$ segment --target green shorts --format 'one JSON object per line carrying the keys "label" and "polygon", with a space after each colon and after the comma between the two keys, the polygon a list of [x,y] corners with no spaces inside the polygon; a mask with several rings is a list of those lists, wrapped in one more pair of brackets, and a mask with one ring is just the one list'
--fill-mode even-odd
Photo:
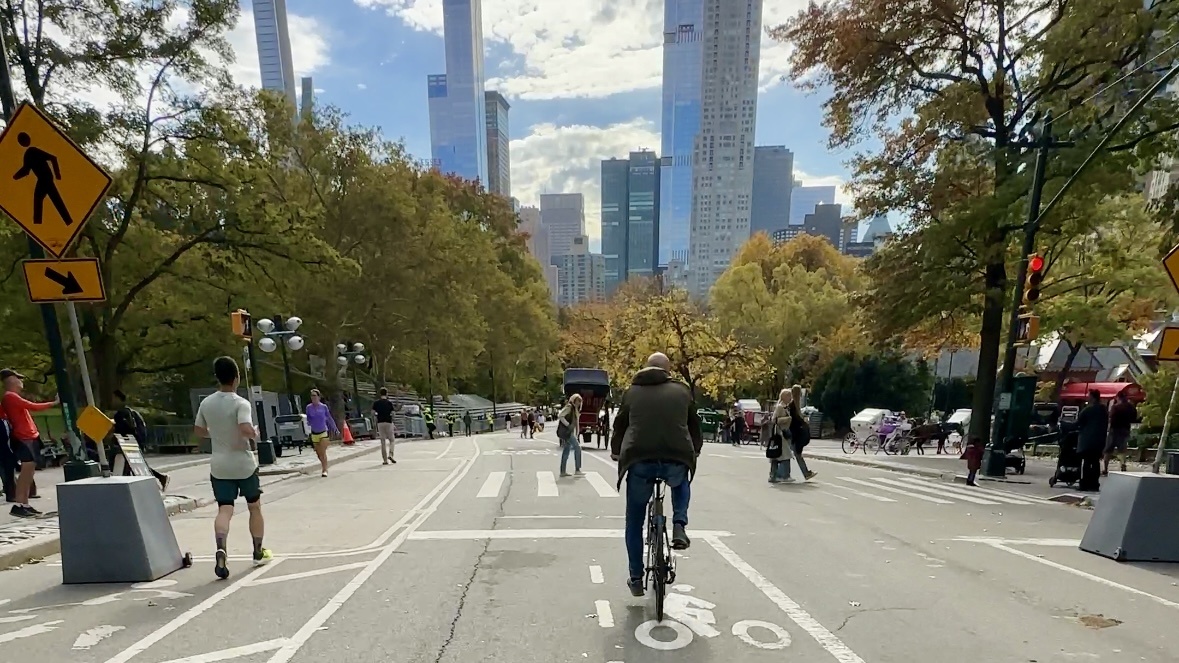
{"label": "green shorts", "polygon": [[249,505],[258,502],[263,492],[260,485],[259,474],[256,472],[246,479],[234,480],[210,477],[213,493],[218,506],[233,506],[240,494]]}

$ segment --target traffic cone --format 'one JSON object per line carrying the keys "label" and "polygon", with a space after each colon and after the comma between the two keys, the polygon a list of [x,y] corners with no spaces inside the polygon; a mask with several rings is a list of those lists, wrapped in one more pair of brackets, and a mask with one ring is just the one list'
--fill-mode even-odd
{"label": "traffic cone", "polygon": [[343,445],[351,445],[356,444],[352,434],[349,426],[345,420],[341,428],[343,441]]}

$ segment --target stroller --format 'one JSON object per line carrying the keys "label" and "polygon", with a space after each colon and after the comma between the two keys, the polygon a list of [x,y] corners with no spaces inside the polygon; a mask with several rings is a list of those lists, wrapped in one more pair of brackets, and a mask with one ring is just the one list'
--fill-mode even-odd
{"label": "stroller", "polygon": [[1050,487],[1054,487],[1058,483],[1063,483],[1070,487],[1079,482],[1081,475],[1081,460],[1077,448],[1079,437],[1079,431],[1074,427],[1062,427],[1059,449],[1058,463],[1054,474],[1049,480]]}

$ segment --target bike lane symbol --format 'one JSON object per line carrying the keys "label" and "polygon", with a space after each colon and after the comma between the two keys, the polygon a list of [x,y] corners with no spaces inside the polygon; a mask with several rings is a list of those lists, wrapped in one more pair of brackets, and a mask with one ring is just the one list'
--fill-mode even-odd
{"label": "bike lane symbol", "polygon": [[[718,622],[713,611],[716,605],[708,601],[682,593],[668,592],[665,601],[665,621],[650,620],[639,625],[635,631],[636,640],[648,647],[662,651],[670,651],[687,647],[693,640],[695,635],[713,639],[721,634],[714,625]],[[747,644],[761,649],[772,650],[786,649],[792,642],[788,632],[779,625],[760,620],[742,620],[733,625],[731,633]],[[672,640],[661,640],[654,637],[653,632],[660,625],[676,633]],[[768,641],[755,638],[749,631],[754,628],[764,629],[773,634],[774,639]],[[684,592],[692,590],[692,586],[679,585],[674,588]]]}

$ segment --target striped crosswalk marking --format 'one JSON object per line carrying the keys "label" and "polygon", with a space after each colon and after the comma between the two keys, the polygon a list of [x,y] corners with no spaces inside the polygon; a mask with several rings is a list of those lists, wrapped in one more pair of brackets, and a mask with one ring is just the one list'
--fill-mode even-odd
{"label": "striped crosswalk marking", "polygon": [[894,499],[861,491],[845,486],[838,484],[826,484],[836,488],[847,491],[858,496],[877,501],[889,503],[896,502]]}
{"label": "striped crosswalk marking", "polygon": [[493,498],[498,497],[506,478],[506,472],[502,471],[495,471],[490,473],[477,494],[477,498]]}
{"label": "striped crosswalk marking", "polygon": [[536,474],[538,487],[537,497],[557,497],[559,493],[555,478],[554,473],[550,471],[538,471]]}
{"label": "striped crosswalk marking", "polygon": [[936,485],[940,490],[957,495],[979,496],[1009,504],[1026,505],[1032,505],[1042,503],[1031,497],[1017,496],[1002,492],[983,488],[970,488],[953,485],[939,485],[916,478],[906,477],[899,480],[915,485]]}
{"label": "striped crosswalk marking", "polygon": [[607,498],[614,498],[619,497],[619,494],[611,484],[598,472],[591,471],[586,473],[586,479],[600,497]]}
{"label": "striped crosswalk marking", "polygon": [[997,505],[1001,504],[1000,502],[980,497],[970,495],[956,494],[931,485],[927,486],[910,484],[899,480],[886,478],[875,478],[878,482],[903,489],[914,490],[924,493],[928,493],[939,497],[955,499],[975,504],[984,505]]}
{"label": "striped crosswalk marking", "polygon": [[850,477],[837,477],[841,480],[860,485],[877,490],[904,495],[912,498],[937,504],[952,504],[953,502],[939,498],[908,491]]}

